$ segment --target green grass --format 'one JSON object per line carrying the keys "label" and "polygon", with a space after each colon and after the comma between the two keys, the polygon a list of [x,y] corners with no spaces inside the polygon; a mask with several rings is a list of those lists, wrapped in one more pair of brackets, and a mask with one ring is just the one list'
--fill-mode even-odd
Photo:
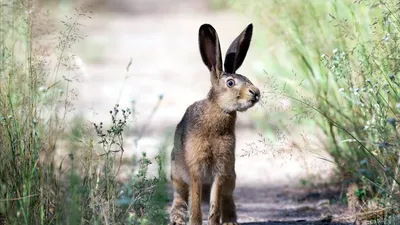
{"label": "green grass", "polygon": [[[81,117],[74,115],[74,99],[77,97],[73,88],[76,76],[69,53],[72,46],[81,39],[81,20],[88,17],[90,13],[87,9],[77,9],[73,15],[66,17],[62,24],[55,52],[50,52],[38,45],[35,39],[40,31],[43,15],[39,9],[33,6],[31,1],[1,1],[0,12],[0,53],[1,57],[0,72],[0,164],[0,221],[4,220],[8,224],[163,224],[166,220],[166,213],[164,207],[166,203],[165,188],[166,181],[163,167],[165,146],[160,146],[160,154],[155,162],[159,165],[158,177],[147,177],[147,169],[151,161],[145,154],[135,161],[139,168],[131,173],[131,179],[125,183],[117,182],[124,152],[124,132],[131,124],[133,114],[130,109],[121,109],[117,104],[110,112],[111,120],[95,125]],[[50,53],[55,54],[56,61],[50,70],[46,62]],[[61,158],[56,154],[59,148],[69,152],[68,156]]]}
{"label": "green grass", "polygon": [[[318,128],[323,133],[324,151],[328,152],[333,160],[325,159],[336,165],[341,175],[346,177],[348,182],[357,182],[366,207],[372,202],[379,207],[397,207],[400,200],[399,182],[400,152],[400,74],[399,65],[400,49],[399,45],[400,25],[400,10],[397,1],[391,0],[376,1],[372,0],[353,1],[343,0],[322,1],[314,0],[296,1],[296,0],[247,2],[236,0],[231,2],[233,7],[245,13],[251,12],[256,21],[256,42],[259,49],[267,49],[262,59],[267,75],[260,73],[260,78],[267,83],[265,98],[277,101],[290,100],[290,106],[283,113],[279,110],[267,112],[271,115],[279,114],[281,128],[292,122]],[[292,137],[301,135],[292,133]]]}

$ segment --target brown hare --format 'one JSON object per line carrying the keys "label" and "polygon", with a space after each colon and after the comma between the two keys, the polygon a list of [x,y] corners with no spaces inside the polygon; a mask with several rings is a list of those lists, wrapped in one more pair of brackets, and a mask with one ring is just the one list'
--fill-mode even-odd
{"label": "brown hare", "polygon": [[208,223],[212,225],[219,224],[237,224],[237,218],[233,195],[236,177],[235,170],[235,126],[237,111],[244,111],[251,107],[259,101],[260,91],[245,76],[234,73],[242,64],[247,53],[251,40],[253,27],[251,23],[233,42],[228,49],[225,57],[224,70],[223,69],[219,39],[216,30],[209,24],[203,24],[199,30],[199,46],[202,59],[210,72],[212,86],[206,99],[196,102],[188,107],[182,119],[176,128],[173,148],[171,156],[171,178],[174,190],[174,196],[170,219],[173,225],[186,224],[187,209],[189,205],[190,216],[189,220],[191,225],[197,225],[202,224],[202,218],[201,205],[203,188],[211,187]]}

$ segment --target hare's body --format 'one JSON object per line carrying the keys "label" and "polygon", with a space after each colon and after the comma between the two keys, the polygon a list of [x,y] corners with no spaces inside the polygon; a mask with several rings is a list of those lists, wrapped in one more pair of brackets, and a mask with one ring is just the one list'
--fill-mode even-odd
{"label": "hare's body", "polygon": [[[174,199],[171,214],[171,224],[186,224],[186,212],[189,204],[190,212],[190,224],[202,224],[201,204],[203,191],[211,186],[210,201],[210,210],[208,220],[208,224],[219,224],[221,219],[223,223],[229,223],[236,224],[237,219],[233,195],[236,176],[234,167],[235,163],[235,126],[237,111],[244,111],[254,105],[259,99],[259,91],[246,77],[234,73],[244,59],[250,42],[252,27],[251,25],[234,41],[228,51],[231,55],[227,54],[225,66],[225,71],[222,71],[222,61],[220,57],[219,42],[215,30],[209,25],[203,25],[199,30],[200,49],[204,62],[210,70],[212,87],[206,99],[193,103],[186,111],[175,132],[174,146],[171,156],[172,163],[171,168],[171,177],[174,189]],[[240,49],[246,49],[240,53]]]}
{"label": "hare's body", "polygon": [[[230,164],[234,159],[235,137],[234,131],[236,118],[236,112],[229,113],[224,113],[218,108],[213,107],[214,105],[208,100],[202,100],[191,105],[187,110],[180,123],[177,125],[175,137],[175,144],[172,155],[173,166],[172,164],[173,175],[178,175],[186,184],[190,184],[190,170],[196,170],[202,183],[206,185],[212,185],[212,179],[220,170],[217,165]],[[230,169],[233,170],[233,165],[231,165]]]}

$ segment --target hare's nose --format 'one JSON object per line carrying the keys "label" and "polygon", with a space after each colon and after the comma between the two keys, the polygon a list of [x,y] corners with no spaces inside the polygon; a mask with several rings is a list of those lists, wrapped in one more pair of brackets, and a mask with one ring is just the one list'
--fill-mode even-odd
{"label": "hare's nose", "polygon": [[255,88],[256,89],[249,89],[249,91],[252,95],[252,100],[250,101],[254,102],[258,102],[260,97],[260,93],[259,89]]}

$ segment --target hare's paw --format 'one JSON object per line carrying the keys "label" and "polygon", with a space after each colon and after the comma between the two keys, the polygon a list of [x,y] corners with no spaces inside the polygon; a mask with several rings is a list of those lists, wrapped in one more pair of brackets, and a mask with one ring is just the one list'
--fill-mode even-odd
{"label": "hare's paw", "polygon": [[186,225],[186,223],[172,222],[171,222],[167,225]]}
{"label": "hare's paw", "polygon": [[171,219],[171,223],[170,221],[169,225],[186,225],[186,220],[183,218],[176,216],[172,216]]}
{"label": "hare's paw", "polygon": [[225,222],[221,225],[239,225],[239,223],[235,222]]}
{"label": "hare's paw", "polygon": [[186,225],[186,212],[183,210],[173,210],[170,217],[170,225]]}
{"label": "hare's paw", "polygon": [[183,221],[179,222],[171,222],[167,225],[186,225],[186,222],[181,222]]}

